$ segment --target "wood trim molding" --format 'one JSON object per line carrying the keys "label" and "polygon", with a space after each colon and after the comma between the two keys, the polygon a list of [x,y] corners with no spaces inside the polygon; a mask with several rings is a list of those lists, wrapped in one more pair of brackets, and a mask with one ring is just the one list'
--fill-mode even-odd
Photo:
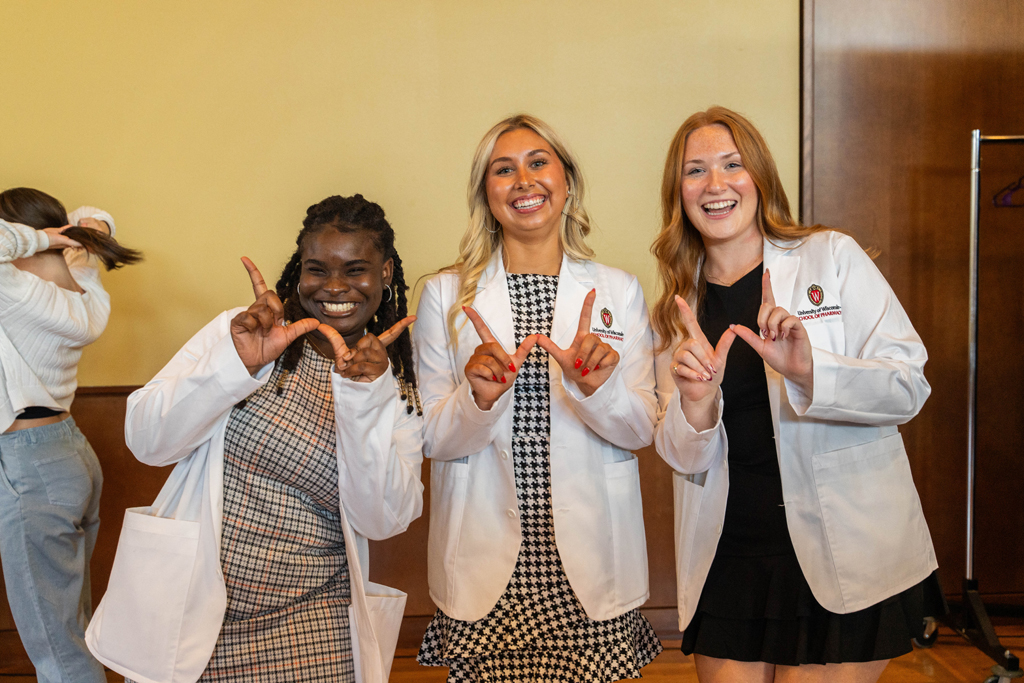
{"label": "wood trim molding", "polygon": [[802,0],[800,21],[801,25],[800,112],[801,142],[801,153],[799,219],[800,223],[806,225],[814,225],[814,157],[813,142],[814,80],[814,33],[815,23],[814,18],[815,0]]}
{"label": "wood trim molding", "polygon": [[76,390],[76,395],[94,395],[129,394],[140,388],[141,385],[113,385],[109,386],[79,386]]}

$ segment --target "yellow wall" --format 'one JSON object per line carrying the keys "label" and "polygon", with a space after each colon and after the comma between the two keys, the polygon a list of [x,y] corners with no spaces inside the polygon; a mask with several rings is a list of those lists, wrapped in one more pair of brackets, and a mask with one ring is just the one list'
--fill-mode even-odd
{"label": "yellow wall", "polygon": [[788,193],[797,202],[799,150],[799,1],[795,0],[536,1],[435,0],[251,2],[74,2],[37,0],[0,3],[3,42],[0,73],[0,187],[35,186],[61,198],[69,209],[86,202],[113,212],[122,242],[145,251],[146,263],[103,276],[115,307],[106,335],[86,351],[79,373],[82,385],[143,384],[207,320],[224,308],[250,303],[251,290],[238,256],[248,255],[274,280],[290,253],[305,207],[331,194],[361,193],[383,205],[399,235],[399,249],[412,279],[452,261],[466,221],[465,187],[472,150],[489,125],[517,110],[536,114],[558,129],[582,159],[596,231],[591,240],[601,261],[638,273],[651,301],[656,280],[648,247],[658,227],[658,190],[665,151],[676,128],[689,113],[719,103],[752,116],[773,147]]}

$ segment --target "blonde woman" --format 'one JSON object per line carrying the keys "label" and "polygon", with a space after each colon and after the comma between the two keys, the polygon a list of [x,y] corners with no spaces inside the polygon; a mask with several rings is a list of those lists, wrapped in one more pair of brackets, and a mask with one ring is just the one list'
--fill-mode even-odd
{"label": "blonde woman", "polygon": [[694,654],[700,681],[876,681],[890,658],[906,653],[925,616],[944,609],[935,577],[936,558],[897,426],[916,416],[931,391],[923,372],[926,350],[891,288],[856,241],[841,232],[794,223],[773,159],[763,138],[748,120],[727,109],[716,107],[689,117],[676,134],[667,158],[662,191],[664,226],[654,245],[664,290],[654,309],[653,322],[659,339],[658,386],[661,414],[655,443],[660,454],[681,475],[676,480],[679,606],[684,652]]}
{"label": "blonde woman", "polygon": [[470,222],[456,264],[428,282],[421,298],[414,335],[423,405],[425,454],[431,459],[431,515],[428,568],[431,595],[439,609],[426,634],[418,659],[422,664],[450,667],[448,681],[613,681],[633,677],[662,650],[654,631],[636,609],[648,598],[647,557],[635,450],[651,443],[656,408],[650,326],[642,292],[635,276],[594,262],[585,238],[590,231],[579,165],[553,131],[537,118],[521,114],[497,123],[478,144],[469,185]]}

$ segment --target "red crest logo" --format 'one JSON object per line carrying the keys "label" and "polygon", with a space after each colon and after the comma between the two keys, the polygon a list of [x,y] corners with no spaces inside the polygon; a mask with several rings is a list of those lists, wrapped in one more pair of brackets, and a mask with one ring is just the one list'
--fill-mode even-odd
{"label": "red crest logo", "polygon": [[823,291],[821,287],[815,284],[812,284],[807,291],[808,298],[814,306],[820,306],[823,301]]}
{"label": "red crest logo", "polygon": [[603,323],[606,328],[611,328],[613,319],[612,314],[609,309],[603,308],[601,311],[601,319]]}

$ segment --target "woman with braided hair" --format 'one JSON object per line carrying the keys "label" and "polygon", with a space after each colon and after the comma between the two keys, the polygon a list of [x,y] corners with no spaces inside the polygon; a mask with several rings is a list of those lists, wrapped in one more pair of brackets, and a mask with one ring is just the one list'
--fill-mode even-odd
{"label": "woman with braided hair", "polygon": [[[367,582],[367,539],[384,539],[403,531],[422,511],[421,426],[409,338],[405,282],[393,232],[380,206],[359,196],[329,198],[309,208],[293,254],[274,290],[268,289],[256,265],[243,257],[257,299],[250,307],[223,313],[194,337],[152,381],[129,397],[126,425],[127,444],[141,461],[154,465],[180,462],[160,496],[181,498],[182,477],[204,481],[213,504],[202,508],[195,570],[181,593],[145,604],[145,592],[116,585],[117,565],[112,573],[110,613],[96,615],[122,624],[128,613],[140,626],[116,631],[138,636],[103,638],[103,623],[90,630],[90,645],[100,660],[134,680],[386,682],[398,632],[381,629],[381,609],[400,619],[404,595],[382,608],[380,593],[398,592]],[[130,562],[145,544],[122,537],[122,551]],[[169,569],[167,577],[148,575],[131,578],[160,586],[177,580]],[[163,564],[151,560],[145,565],[161,572]],[[207,466],[209,480],[192,469]],[[190,613],[189,599],[201,605]]]}

